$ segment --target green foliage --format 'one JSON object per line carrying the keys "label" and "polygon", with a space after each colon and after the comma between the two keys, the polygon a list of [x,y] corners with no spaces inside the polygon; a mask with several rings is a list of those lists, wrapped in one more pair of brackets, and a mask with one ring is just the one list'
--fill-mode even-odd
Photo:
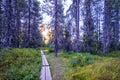
{"label": "green foliage", "polygon": [[31,41],[29,44],[29,47],[33,48],[36,47],[34,43],[34,42]]}
{"label": "green foliage", "polygon": [[[92,55],[88,53],[79,53],[69,54],[73,56],[68,56],[65,52],[63,55],[63,53],[59,56],[67,59],[71,62],[71,66],[73,67],[67,66],[65,66],[69,69],[68,70],[65,74],[64,72],[63,80],[119,80],[120,78],[120,70],[119,72],[120,68],[120,61],[119,54],[120,56],[120,51],[117,51],[113,52],[107,54],[109,55],[104,56]],[[66,54],[67,56],[67,57],[65,56]],[[68,64],[70,63],[65,63]]]}
{"label": "green foliage", "polygon": [[58,56],[62,57],[67,58],[70,60],[70,66],[74,67],[79,66],[84,66],[90,64],[92,64],[95,58],[96,57],[92,57],[94,56],[88,53],[82,53],[68,52],[63,52]]}
{"label": "green foliage", "polygon": [[120,51],[114,51],[109,53],[105,56],[114,57],[120,57]]}
{"label": "green foliage", "polygon": [[[79,66],[83,66],[93,63],[93,59],[90,57],[86,55],[82,55],[81,53],[79,54],[78,54],[72,58],[71,63],[72,67],[76,67],[78,65]],[[84,53],[87,54],[89,53]]]}
{"label": "green foliage", "polygon": [[[74,68],[70,68],[68,72],[65,74],[64,75],[64,80],[119,80],[120,79],[119,75],[120,75],[119,69],[120,71],[120,61],[115,62],[117,61],[113,59],[106,59],[106,60],[102,62],[98,61],[97,61],[93,64],[87,66],[81,67],[77,66],[79,67]],[[110,61],[110,62],[107,61],[111,60]]]}
{"label": "green foliage", "polygon": [[54,52],[54,49],[53,48],[49,48],[47,49],[49,52],[50,53]]}
{"label": "green foliage", "polygon": [[102,50],[97,50],[95,53],[95,55],[99,55],[102,56],[103,54]]}
{"label": "green foliage", "polygon": [[66,58],[73,58],[71,57],[76,55],[76,53],[71,51],[69,52],[63,52],[65,51],[61,52],[62,53],[58,56]]}
{"label": "green foliage", "polygon": [[40,53],[38,49],[26,48],[20,48],[22,49],[14,48],[10,48],[8,49],[2,49],[0,52],[0,78],[4,79],[17,80],[38,80],[39,78],[39,70],[41,66],[41,57]]}
{"label": "green foliage", "polygon": [[47,45],[43,40],[42,42],[42,47],[48,47],[48,43]]}
{"label": "green foliage", "polygon": [[49,54],[50,53],[54,52],[54,49],[51,47],[42,47],[39,49],[43,50],[47,50]]}

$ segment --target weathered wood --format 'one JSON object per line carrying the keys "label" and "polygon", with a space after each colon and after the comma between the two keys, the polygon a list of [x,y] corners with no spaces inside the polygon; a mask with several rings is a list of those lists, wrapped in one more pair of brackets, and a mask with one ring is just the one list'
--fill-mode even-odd
{"label": "weathered wood", "polygon": [[52,80],[51,73],[50,72],[50,68],[46,58],[43,51],[41,49],[42,61],[42,65],[40,77],[40,80]]}

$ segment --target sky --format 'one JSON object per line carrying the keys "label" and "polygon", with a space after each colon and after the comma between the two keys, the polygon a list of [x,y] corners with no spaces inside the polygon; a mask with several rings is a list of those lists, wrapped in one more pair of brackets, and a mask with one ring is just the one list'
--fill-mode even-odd
{"label": "sky", "polygon": [[[43,23],[45,24],[49,24],[51,21],[52,19],[53,18],[45,13],[41,16],[43,16]],[[64,9],[64,13],[66,16],[66,12],[69,8],[69,7],[72,3],[72,1],[70,0],[65,0],[64,4],[63,2]],[[41,2],[40,3],[44,4],[42,3],[44,3],[43,0],[37,0]]]}
{"label": "sky", "polygon": [[64,13],[66,16],[66,12],[69,8],[69,7],[72,3],[72,1],[70,0],[66,0],[64,4]]}

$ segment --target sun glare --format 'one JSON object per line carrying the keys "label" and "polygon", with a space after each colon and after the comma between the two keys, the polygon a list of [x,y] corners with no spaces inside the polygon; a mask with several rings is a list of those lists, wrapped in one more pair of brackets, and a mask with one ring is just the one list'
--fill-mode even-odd
{"label": "sun glare", "polygon": [[43,37],[46,37],[48,32],[46,29],[42,32]]}
{"label": "sun glare", "polygon": [[45,27],[44,23],[43,25],[42,23],[41,27],[40,31],[41,29],[41,33],[43,40],[46,44],[50,42],[49,41],[52,39],[52,29],[49,27]]}

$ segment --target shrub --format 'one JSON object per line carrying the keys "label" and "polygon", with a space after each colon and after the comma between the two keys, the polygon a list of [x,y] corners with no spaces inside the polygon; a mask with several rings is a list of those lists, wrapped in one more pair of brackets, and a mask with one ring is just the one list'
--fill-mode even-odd
{"label": "shrub", "polygon": [[61,54],[59,56],[66,58],[73,58],[71,57],[76,55],[76,53],[71,51],[69,52],[63,52],[65,51],[61,52]]}
{"label": "shrub", "polygon": [[12,48],[10,49],[3,49],[0,53],[0,66],[1,64],[0,69],[0,79],[11,80],[31,80],[35,79],[33,80],[38,80],[39,78],[39,70],[41,66],[41,56],[39,50],[30,48],[22,48],[20,49],[16,48]]}
{"label": "shrub", "polygon": [[105,56],[114,57],[120,57],[120,51],[114,51],[109,53]]}
{"label": "shrub", "polygon": [[55,52],[54,51],[54,49],[52,48],[48,48],[49,53]]}
{"label": "shrub", "polygon": [[72,58],[71,63],[72,67],[76,67],[77,65],[82,66],[83,66],[93,63],[93,59],[92,58],[88,56],[84,56],[80,54],[77,54],[76,56]]}

